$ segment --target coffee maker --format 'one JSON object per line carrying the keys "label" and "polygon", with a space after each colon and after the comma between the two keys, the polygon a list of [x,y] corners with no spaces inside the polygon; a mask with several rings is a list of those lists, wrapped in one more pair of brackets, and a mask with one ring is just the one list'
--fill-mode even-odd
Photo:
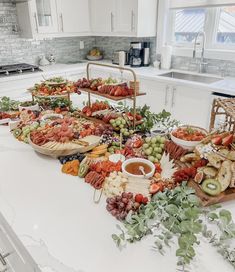
{"label": "coffee maker", "polygon": [[130,47],[129,58],[130,62],[130,66],[133,67],[141,67],[143,64],[143,43],[141,42],[131,42]]}

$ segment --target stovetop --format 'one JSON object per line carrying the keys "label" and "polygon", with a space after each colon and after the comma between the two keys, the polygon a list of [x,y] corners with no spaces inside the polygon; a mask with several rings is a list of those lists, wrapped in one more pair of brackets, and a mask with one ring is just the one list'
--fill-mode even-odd
{"label": "stovetop", "polygon": [[0,77],[4,77],[7,76],[20,74],[31,73],[42,71],[38,66],[28,64],[24,63],[18,63],[20,64],[4,65],[0,66]]}

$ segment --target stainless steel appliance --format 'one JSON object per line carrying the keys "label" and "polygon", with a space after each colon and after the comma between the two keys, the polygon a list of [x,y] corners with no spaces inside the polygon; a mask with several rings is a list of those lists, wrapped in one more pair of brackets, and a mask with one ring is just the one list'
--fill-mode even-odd
{"label": "stainless steel appliance", "polygon": [[21,64],[4,65],[0,66],[0,77],[4,77],[7,76],[20,74],[31,73],[42,71],[38,66],[28,64],[24,63],[19,63]]}
{"label": "stainless steel appliance", "polygon": [[119,51],[115,51],[112,56],[112,63],[115,64],[119,65],[119,53],[120,51],[124,51],[125,53],[125,65],[128,65],[129,63],[129,53],[127,51],[121,50],[117,50]]}
{"label": "stainless steel appliance", "polygon": [[129,51],[130,57],[130,66],[133,67],[141,67],[143,64],[143,43],[141,42],[131,42],[130,47],[130,53]]}
{"label": "stainless steel appliance", "polygon": [[143,66],[149,66],[150,64],[150,42],[144,42],[143,47]]}

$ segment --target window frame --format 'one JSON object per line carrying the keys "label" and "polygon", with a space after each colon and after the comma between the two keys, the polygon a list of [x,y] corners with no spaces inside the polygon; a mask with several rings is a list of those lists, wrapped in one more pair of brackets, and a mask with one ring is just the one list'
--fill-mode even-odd
{"label": "window frame", "polygon": [[[217,32],[219,23],[220,15],[219,7],[215,8],[211,8],[206,12],[205,23],[205,28],[204,30],[206,34],[205,53],[206,58],[226,60],[231,60],[231,58],[235,58],[235,44],[233,45],[221,44],[216,42],[217,38]],[[166,44],[173,46],[173,54],[177,56],[181,56],[192,57],[192,52],[194,43],[174,43],[174,20],[175,16],[172,16],[172,10],[169,9],[169,6],[162,6],[159,10],[160,15],[158,19],[157,52],[159,54],[161,54],[161,48]],[[167,14],[167,23],[164,27],[164,29],[162,29],[164,22],[166,14]],[[211,26],[215,26],[212,29]]]}

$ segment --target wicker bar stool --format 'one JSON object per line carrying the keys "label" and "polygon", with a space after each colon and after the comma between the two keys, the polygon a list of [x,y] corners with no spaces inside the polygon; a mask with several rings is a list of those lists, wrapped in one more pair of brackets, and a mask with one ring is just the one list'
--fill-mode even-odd
{"label": "wicker bar stool", "polygon": [[218,98],[220,99],[214,99],[211,112],[210,128],[209,126],[210,132],[216,128],[216,121],[218,117],[223,120],[223,121],[220,127],[227,131],[230,131],[235,133],[235,98],[222,99]]}

